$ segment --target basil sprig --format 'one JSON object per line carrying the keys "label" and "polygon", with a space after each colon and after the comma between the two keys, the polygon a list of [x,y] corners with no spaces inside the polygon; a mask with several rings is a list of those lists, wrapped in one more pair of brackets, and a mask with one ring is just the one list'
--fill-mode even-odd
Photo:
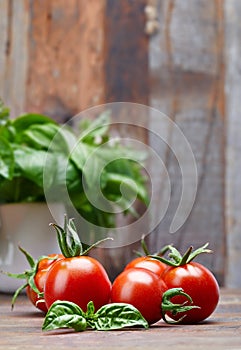
{"label": "basil sprig", "polygon": [[52,304],[47,313],[42,328],[43,331],[48,331],[63,328],[69,328],[78,331],[83,331],[89,328],[97,330],[111,330],[120,329],[126,327],[141,326],[145,328],[149,327],[148,323],[138,310],[132,305],[124,303],[113,303],[105,305],[95,312],[95,308],[92,300],[88,303],[86,313],[79,306],[72,302],[66,301],[57,301]]}

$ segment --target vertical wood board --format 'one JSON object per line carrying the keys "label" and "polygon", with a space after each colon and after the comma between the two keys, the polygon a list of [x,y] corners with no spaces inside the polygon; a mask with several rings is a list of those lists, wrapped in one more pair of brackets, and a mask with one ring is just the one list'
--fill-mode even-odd
{"label": "vertical wood board", "polygon": [[225,83],[226,98],[227,102],[227,137],[226,160],[226,206],[227,228],[227,248],[228,254],[226,276],[226,285],[230,287],[241,287],[240,269],[241,261],[241,222],[240,218],[241,206],[241,180],[240,176],[241,166],[241,159],[240,155],[241,147],[241,114],[240,110],[241,92],[241,63],[240,59],[241,55],[241,42],[240,38],[241,28],[241,2],[237,0],[230,1],[225,0],[225,23],[226,25],[225,38],[226,78]]}
{"label": "vertical wood board", "polygon": [[57,120],[62,121],[66,120],[83,110],[97,104],[103,103],[104,99],[103,56],[103,21],[105,1],[103,0],[97,2],[92,0],[87,2],[81,1],[70,0],[67,7],[65,0],[58,1],[54,0],[46,1],[38,1],[31,1],[31,24],[29,36],[29,64],[27,94],[27,109],[33,111],[43,112],[53,117]]}
{"label": "vertical wood board", "polygon": [[24,111],[25,105],[25,93],[27,76],[28,54],[27,32],[29,27],[29,13],[27,10],[28,0],[8,1],[1,0],[0,5],[1,17],[0,22],[2,37],[1,36],[0,53],[1,57],[0,62],[0,72],[1,76],[0,91],[0,95],[6,104],[11,105],[11,113],[13,117]]}
{"label": "vertical wood board", "polygon": [[[182,228],[176,233],[172,235],[168,234],[171,222],[180,199],[182,187],[182,179],[179,166],[171,150],[173,143],[177,142],[171,130],[167,130],[170,142],[168,147],[154,139],[150,140],[154,148],[159,147],[158,151],[163,159],[170,177],[172,188],[172,193],[169,207],[165,217],[153,235],[153,246],[157,244],[174,243],[183,251],[190,245],[199,246],[208,242],[215,253],[211,255],[201,256],[198,261],[205,263],[215,274],[222,284],[224,280],[224,270],[225,262],[224,255],[225,233],[224,210],[224,162],[223,158],[224,150],[224,111],[219,101],[223,98],[223,86],[219,84],[223,79],[223,2],[205,0],[188,2],[178,1],[157,1],[160,18],[160,31],[153,39],[150,44],[151,105],[165,113],[180,127],[191,146],[196,160],[198,175],[198,186],[196,198],[191,214]],[[164,185],[157,177],[156,182],[156,188]],[[155,125],[156,128],[162,128],[162,125]],[[168,200],[164,196],[160,201]]]}

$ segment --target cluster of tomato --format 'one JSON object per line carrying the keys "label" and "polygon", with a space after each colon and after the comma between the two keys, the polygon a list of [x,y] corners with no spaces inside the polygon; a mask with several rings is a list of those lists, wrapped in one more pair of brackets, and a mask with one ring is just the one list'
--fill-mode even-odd
{"label": "cluster of tomato", "polygon": [[[205,246],[193,251],[191,247],[183,256],[173,247],[169,245],[171,259],[165,259],[159,255],[143,256],[137,258],[130,262],[111,284],[105,268],[95,259],[87,255],[88,249],[84,251],[74,231],[74,226],[72,221],[63,229],[55,225],[62,254],[55,254],[39,259],[32,277],[32,283],[27,283],[27,295],[34,305],[45,313],[56,300],[70,301],[78,305],[85,312],[88,304],[91,300],[97,310],[107,303],[128,303],[137,308],[150,325],[164,318],[166,321],[166,315],[172,319],[184,323],[198,323],[211,315],[217,306],[219,298],[219,286],[214,276],[207,268],[192,260],[201,253],[210,251]],[[71,239],[67,238],[67,230],[72,231]]]}

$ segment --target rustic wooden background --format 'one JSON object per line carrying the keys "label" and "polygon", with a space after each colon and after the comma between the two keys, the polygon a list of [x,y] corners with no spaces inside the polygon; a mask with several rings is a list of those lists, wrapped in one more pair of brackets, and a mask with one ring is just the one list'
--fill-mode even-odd
{"label": "rustic wooden background", "polygon": [[185,224],[177,233],[170,236],[168,230],[180,196],[180,172],[175,158],[168,148],[160,148],[160,152],[168,170],[172,185],[172,196],[166,217],[155,230],[155,236],[150,236],[150,243],[156,248],[156,236],[162,244],[172,241],[183,250],[191,243],[197,246],[208,241],[215,254],[200,258],[215,274],[221,284],[231,287],[241,286],[241,222],[240,218],[241,204],[241,183],[240,179],[241,161],[241,118],[239,104],[241,100],[241,0],[235,0],[87,0],[0,0],[0,95],[11,108],[13,117],[24,111],[40,112],[51,116],[60,121],[65,121],[86,108],[107,102],[120,101],[135,102],[152,106],[168,115],[181,129],[190,143],[196,159],[198,171],[198,188],[196,200],[190,216]]}

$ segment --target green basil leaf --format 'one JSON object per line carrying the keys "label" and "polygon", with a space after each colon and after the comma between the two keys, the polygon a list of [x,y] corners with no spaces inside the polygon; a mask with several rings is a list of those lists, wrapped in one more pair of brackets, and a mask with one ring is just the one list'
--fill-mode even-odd
{"label": "green basil leaf", "polygon": [[48,153],[45,164],[44,174],[45,188],[49,191],[48,195],[54,198],[51,199],[61,199],[62,195],[61,189],[65,188],[67,186],[69,193],[80,193],[82,190],[82,179],[81,175],[79,171],[73,163],[69,161],[65,154],[61,153],[52,154]]}
{"label": "green basil leaf", "polygon": [[87,328],[87,323],[85,318],[85,314],[79,306],[74,303],[67,301],[55,301],[51,306],[46,314],[44,322],[42,326],[42,330],[47,331],[62,328],[71,328],[77,331],[83,331]]}
{"label": "green basil leaf", "polygon": [[31,113],[27,113],[29,114],[23,114],[21,115],[17,118],[13,120],[12,124],[16,130],[18,134],[25,131],[28,128],[34,124],[41,124],[50,123],[57,124],[54,120],[47,116],[39,114]]}
{"label": "green basil leaf", "polygon": [[[57,132],[59,128],[57,125],[53,124],[38,124],[30,126],[25,132],[24,130],[23,134],[24,140],[26,143],[31,145],[38,149],[48,149],[50,145],[50,144]],[[60,143],[57,150],[58,150],[61,145]]]}
{"label": "green basil leaf", "polygon": [[0,98],[0,125],[5,125],[9,118],[10,110],[8,107],[4,105],[3,101]]}
{"label": "green basil leaf", "polygon": [[94,148],[94,147],[79,141],[73,150],[70,157],[73,162],[79,170],[83,171],[83,169],[88,158],[95,149]]}
{"label": "green basil leaf", "polygon": [[87,322],[88,327],[93,328],[91,329],[96,329],[95,323],[95,319],[96,319],[94,303],[91,300],[87,305],[87,310],[85,314],[85,315]]}
{"label": "green basil leaf", "polygon": [[[124,198],[130,202],[132,201],[134,197],[141,199],[144,203],[148,204],[148,197],[147,192],[143,185],[137,182],[136,179],[122,174],[117,174],[108,172],[104,172],[106,173],[103,173],[104,179],[106,181],[106,185],[108,190],[112,189],[112,193],[116,193],[118,197],[118,195],[122,194],[121,189],[123,192],[123,188],[120,187],[124,185]],[[107,191],[107,193],[111,193],[111,191]]]}
{"label": "green basil leaf", "polygon": [[0,137],[0,176],[2,176],[7,179],[11,180],[13,176],[14,170],[14,156],[13,151],[8,141],[4,138]]}
{"label": "green basil leaf", "polygon": [[98,137],[104,138],[107,134],[109,129],[110,119],[110,111],[105,111],[97,118],[92,121],[87,120],[83,120],[80,125],[81,130],[81,134],[80,137],[83,142],[88,143],[92,145],[96,141],[94,140]]}
{"label": "green basil leaf", "polygon": [[148,323],[138,310],[133,306],[129,304],[121,303],[114,303],[105,305],[98,310],[95,315],[95,319],[91,321],[94,323],[97,330],[111,330],[123,328],[125,327],[142,326],[145,328],[149,327]]}
{"label": "green basil leaf", "polygon": [[94,303],[91,301],[87,304],[87,310],[85,314],[87,317],[90,317],[94,315],[95,311]]}
{"label": "green basil leaf", "polygon": [[[43,170],[46,165],[46,152],[41,150],[35,150],[28,147],[22,146],[19,145],[14,151],[15,160],[17,168],[21,175],[32,181],[38,185],[38,186],[43,187]],[[51,169],[49,169],[49,174],[51,174]]]}

